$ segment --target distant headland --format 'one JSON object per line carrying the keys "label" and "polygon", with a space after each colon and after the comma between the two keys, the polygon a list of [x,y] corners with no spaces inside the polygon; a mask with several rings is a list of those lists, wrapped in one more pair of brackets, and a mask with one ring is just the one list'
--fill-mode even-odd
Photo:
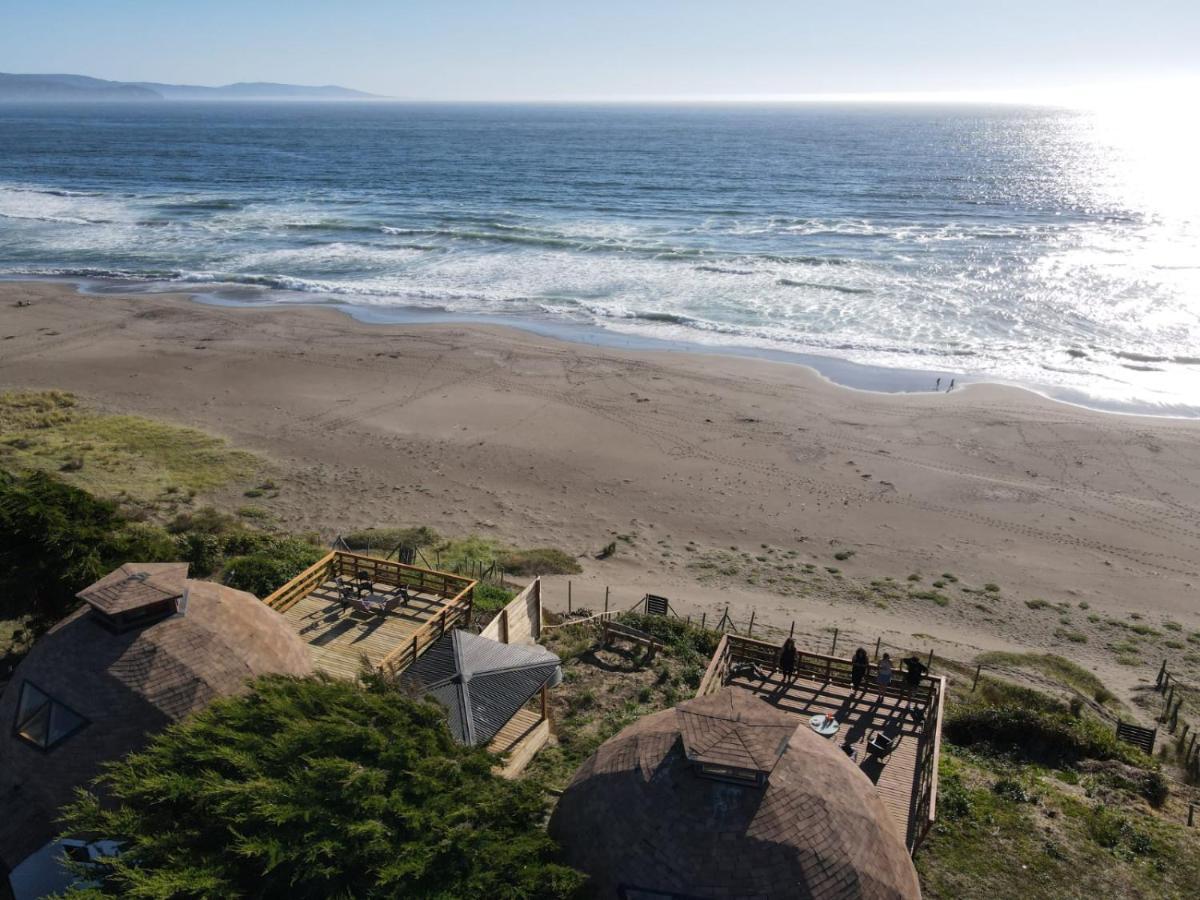
{"label": "distant headland", "polygon": [[380,96],[335,85],[309,86],[259,82],[244,82],[215,87],[147,82],[121,82],[68,74],[0,74],[0,101],[106,101],[145,102],[187,100],[346,100],[387,99]]}

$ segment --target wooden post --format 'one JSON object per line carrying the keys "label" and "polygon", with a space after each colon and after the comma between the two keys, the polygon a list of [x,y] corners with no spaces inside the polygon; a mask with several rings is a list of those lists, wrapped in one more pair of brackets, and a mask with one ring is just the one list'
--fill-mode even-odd
{"label": "wooden post", "polygon": [[789,638],[794,638],[795,621],[793,619],[789,632]]}
{"label": "wooden post", "polygon": [[1156,678],[1156,688],[1161,688],[1163,683],[1164,676],[1166,672],[1167,659],[1164,659],[1161,666],[1158,674]]}
{"label": "wooden post", "polygon": [[747,634],[750,638],[752,636],[756,610],[752,608],[752,611]]}
{"label": "wooden post", "polygon": [[1165,722],[1168,713],[1173,703],[1175,689],[1173,684],[1169,690],[1162,716],[1160,720]]}
{"label": "wooden post", "polygon": [[702,612],[701,629],[706,631],[706,612]]}
{"label": "wooden post", "polygon": [[878,660],[879,656],[879,652],[881,644],[881,637],[877,637],[877,641],[874,656],[874,660]]}
{"label": "wooden post", "polygon": [[976,671],[974,675],[971,691],[973,693],[976,689],[979,678],[981,668],[981,664],[977,664]]}
{"label": "wooden post", "polygon": [[572,613],[572,584],[571,580],[568,580],[568,613]]}
{"label": "wooden post", "polygon": [[839,632],[839,628],[835,626],[830,654],[832,656],[836,656],[836,650],[838,639]]}
{"label": "wooden post", "polygon": [[1194,823],[1195,803],[1189,803],[1188,819],[1187,823],[1188,827],[1194,827]]}
{"label": "wooden post", "polygon": [[931,649],[928,655],[926,666],[926,670],[927,672],[931,670],[932,662],[934,654],[934,651]]}
{"label": "wooden post", "polygon": [[609,600],[610,590],[609,586],[606,586],[605,591],[605,599],[604,612],[608,614],[609,608]]}

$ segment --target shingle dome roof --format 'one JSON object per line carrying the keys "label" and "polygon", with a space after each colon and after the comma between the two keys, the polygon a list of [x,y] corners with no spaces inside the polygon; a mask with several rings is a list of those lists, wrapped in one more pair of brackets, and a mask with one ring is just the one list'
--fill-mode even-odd
{"label": "shingle dome roof", "polygon": [[403,683],[424,691],[447,709],[449,730],[460,743],[475,746],[488,743],[512,717],[544,684],[556,684],[561,675],[559,658],[541,645],[506,644],[462,630],[454,630],[444,636],[402,674]]}
{"label": "shingle dome roof", "polygon": [[[240,693],[249,679],[268,673],[303,675],[312,671],[308,649],[282,617],[252,595],[209,582],[178,579],[175,570],[164,573],[188,595],[183,612],[115,634],[87,604],[59,623],[40,639],[18,667],[0,699],[0,851],[0,860],[10,869],[53,837],[59,807],[72,798],[73,789],[99,775],[100,764],[144,745],[149,736],[221,696]],[[52,737],[46,750],[16,735],[17,718],[33,722],[28,729]],[[39,716],[27,716],[48,698],[54,704]],[[162,580],[160,570],[146,582]]]}
{"label": "shingle dome roof", "polygon": [[[550,833],[563,845],[566,862],[588,874],[591,895],[606,900],[639,890],[689,900],[739,898],[859,898],[907,900],[921,897],[916,873],[902,841],[870,782],[835,745],[749,692],[730,688],[639,720],[606,742],[581,767],[559,801],[550,822]],[[700,776],[684,747],[697,748],[693,734],[696,723],[709,723],[720,736],[709,748],[747,748],[736,755],[770,767],[765,786],[735,784]],[[784,731],[790,732],[777,756],[771,742]]]}

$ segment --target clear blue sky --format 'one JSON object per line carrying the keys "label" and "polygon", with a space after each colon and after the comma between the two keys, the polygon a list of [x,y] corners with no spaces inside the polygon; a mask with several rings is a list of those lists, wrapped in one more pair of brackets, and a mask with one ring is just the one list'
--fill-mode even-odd
{"label": "clear blue sky", "polygon": [[0,0],[0,70],[11,72],[69,72],[113,79],[209,84],[256,80],[311,84],[334,83],[399,97],[419,99],[592,99],[915,91],[1043,91],[1088,84],[1200,76],[1200,0],[1011,0],[985,4],[961,0],[831,0],[689,0],[556,0],[390,0],[90,0]]}

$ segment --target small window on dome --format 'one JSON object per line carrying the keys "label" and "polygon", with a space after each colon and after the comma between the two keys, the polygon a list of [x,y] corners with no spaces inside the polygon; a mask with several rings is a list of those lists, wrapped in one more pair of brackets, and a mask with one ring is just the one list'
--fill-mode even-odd
{"label": "small window on dome", "polygon": [[51,749],[88,724],[87,720],[63,704],[55,700],[29,681],[24,681],[21,686],[14,729],[17,736],[43,750]]}

